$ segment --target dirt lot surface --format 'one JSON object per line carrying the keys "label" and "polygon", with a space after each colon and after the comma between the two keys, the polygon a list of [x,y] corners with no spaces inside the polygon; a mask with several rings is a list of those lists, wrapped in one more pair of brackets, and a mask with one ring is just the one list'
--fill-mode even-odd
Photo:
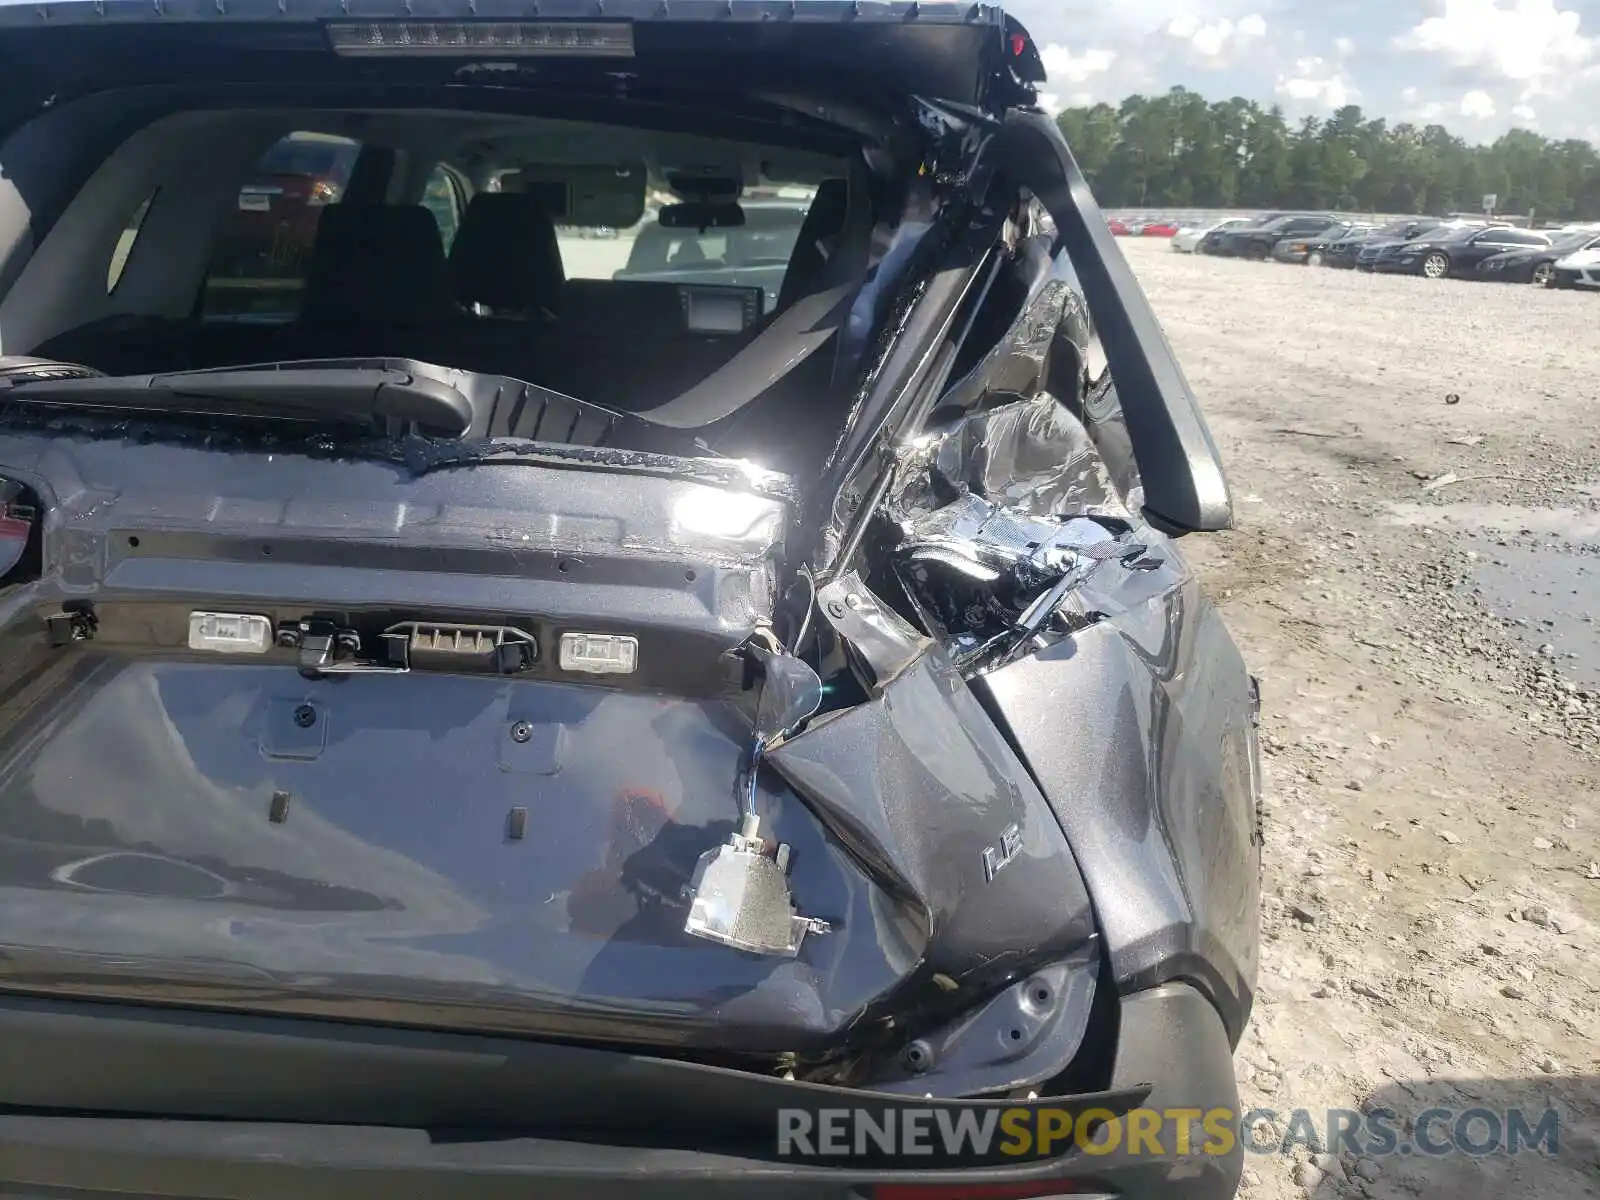
{"label": "dirt lot surface", "polygon": [[[1278,1152],[1250,1155],[1244,1197],[1600,1197],[1600,604],[1600,295],[1196,258],[1155,242],[1124,245],[1210,418],[1234,483],[1238,529],[1185,544],[1263,683],[1266,814],[1263,969],[1253,1024],[1236,1057],[1245,1104],[1278,1114],[1255,1122],[1257,1140]],[[1395,1111],[1400,1143],[1428,1108],[1523,1110],[1531,1128],[1549,1107],[1560,1114],[1557,1154],[1360,1154],[1288,1132],[1301,1108],[1326,1142],[1328,1109]],[[1449,1138],[1455,1117],[1425,1129],[1433,1142]],[[1479,1146],[1496,1132],[1480,1121],[1467,1134]]]}

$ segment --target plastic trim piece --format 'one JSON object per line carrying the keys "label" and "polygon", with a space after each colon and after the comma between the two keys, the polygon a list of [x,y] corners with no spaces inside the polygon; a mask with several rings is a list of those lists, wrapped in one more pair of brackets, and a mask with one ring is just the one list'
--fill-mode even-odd
{"label": "plastic trim piece", "polygon": [[[387,1167],[405,1174],[510,1169],[526,1179],[572,1171],[571,1142],[596,1141],[585,1171],[645,1158],[697,1160],[675,1147],[699,1146],[703,1173],[723,1154],[745,1171],[792,1170],[795,1165],[774,1161],[778,1112],[854,1106],[873,1111],[1029,1107],[1019,1101],[928,1098],[830,1086],[624,1052],[510,1039],[336,1023],[10,997],[0,999],[0,1055],[9,1067],[0,1084],[0,1107],[100,1113],[107,1119],[46,1118],[30,1127],[0,1116],[0,1181],[102,1188],[111,1177],[90,1164],[56,1160],[39,1172],[24,1170],[23,1144],[41,1148],[83,1135],[128,1169],[126,1191],[188,1190],[196,1184],[149,1178],[152,1163],[173,1155],[243,1175],[273,1146],[282,1163],[352,1170]],[[1148,1084],[1038,1101],[1033,1104],[1127,1112],[1144,1100]],[[477,1144],[358,1133],[320,1128],[331,1125],[477,1130]],[[241,1140],[226,1135],[212,1121],[286,1122]],[[200,1195],[270,1194],[228,1189]]]}

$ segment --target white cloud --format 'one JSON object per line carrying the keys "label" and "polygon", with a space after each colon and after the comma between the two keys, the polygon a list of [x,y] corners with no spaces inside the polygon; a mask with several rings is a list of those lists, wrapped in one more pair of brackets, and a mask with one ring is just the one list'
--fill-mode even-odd
{"label": "white cloud", "polygon": [[[1234,95],[1282,103],[1295,119],[1359,102],[1372,118],[1441,124],[1470,139],[1492,139],[1514,125],[1533,126],[1517,109],[1535,110],[1540,132],[1554,138],[1594,136],[1600,123],[1600,0],[1411,0],[1397,5],[1361,0],[1331,8],[1305,0],[1141,0],[1134,4],[1093,4],[1088,0],[1004,0],[1006,8],[1032,31],[1045,51],[1052,79],[1040,87],[1068,106],[1119,100],[1135,92],[1156,96],[1179,84],[1215,101]],[[1491,118],[1468,118],[1460,112],[1464,93],[1477,90],[1486,94],[1496,110]]]}
{"label": "white cloud", "polygon": [[1512,116],[1521,121],[1529,123],[1533,123],[1537,121],[1537,114],[1532,108],[1525,104],[1519,104],[1512,107],[1511,112]]}
{"label": "white cloud", "polygon": [[1597,40],[1580,36],[1580,13],[1556,7],[1555,0],[1510,0],[1505,8],[1496,0],[1440,0],[1441,10],[1395,40],[1399,49],[1436,55],[1454,66],[1474,69],[1512,81],[1533,82],[1579,66],[1596,53]]}
{"label": "white cloud", "polygon": [[1307,107],[1333,110],[1358,101],[1360,94],[1359,90],[1339,72],[1330,69],[1321,57],[1307,57],[1296,60],[1294,75],[1280,74],[1275,88],[1279,95]]}
{"label": "white cloud", "polygon": [[1203,21],[1191,13],[1184,13],[1172,19],[1166,26],[1166,34],[1185,43],[1192,56],[1204,65],[1223,66],[1233,62],[1266,37],[1267,23],[1260,14],[1254,13],[1243,16],[1236,21],[1227,17],[1220,17],[1210,21]]}
{"label": "white cloud", "polygon": [[1495,114],[1496,108],[1494,101],[1485,91],[1474,89],[1464,94],[1459,105],[1459,112],[1464,117],[1475,120],[1487,119]]}
{"label": "white cloud", "polygon": [[1067,82],[1081,84],[1092,77],[1109,71],[1118,57],[1112,50],[1091,48],[1076,56],[1066,45],[1050,44],[1040,53],[1051,83]]}

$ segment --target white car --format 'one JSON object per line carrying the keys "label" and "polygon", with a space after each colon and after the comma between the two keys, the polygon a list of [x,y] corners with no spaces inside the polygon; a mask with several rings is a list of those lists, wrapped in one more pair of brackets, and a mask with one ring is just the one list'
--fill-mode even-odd
{"label": "white car", "polygon": [[1549,286],[1557,288],[1580,288],[1600,290],[1600,246],[1591,246],[1568,255],[1555,263]]}
{"label": "white car", "polygon": [[1239,227],[1251,224],[1251,219],[1240,217],[1223,220],[1200,226],[1184,226],[1170,239],[1172,248],[1176,251],[1184,253],[1194,253],[1200,241],[1209,233],[1215,230]]}

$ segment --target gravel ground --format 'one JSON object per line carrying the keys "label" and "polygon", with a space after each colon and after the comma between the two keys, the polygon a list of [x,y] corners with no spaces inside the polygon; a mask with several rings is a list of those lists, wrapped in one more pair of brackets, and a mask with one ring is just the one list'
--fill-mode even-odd
{"label": "gravel ground", "polygon": [[[1212,422],[1236,491],[1238,529],[1186,545],[1263,684],[1267,822],[1263,968],[1253,1024],[1236,1057],[1245,1103],[1279,1114],[1256,1123],[1259,1140],[1290,1148],[1249,1158],[1245,1198],[1600,1196],[1600,838],[1600,297],[1503,285],[1390,277],[1178,255],[1162,242],[1123,243]],[[1560,1114],[1558,1153],[1362,1155],[1291,1133],[1294,1109],[1306,1109],[1325,1136],[1325,1110],[1389,1108],[1411,1120],[1433,1107]]]}

